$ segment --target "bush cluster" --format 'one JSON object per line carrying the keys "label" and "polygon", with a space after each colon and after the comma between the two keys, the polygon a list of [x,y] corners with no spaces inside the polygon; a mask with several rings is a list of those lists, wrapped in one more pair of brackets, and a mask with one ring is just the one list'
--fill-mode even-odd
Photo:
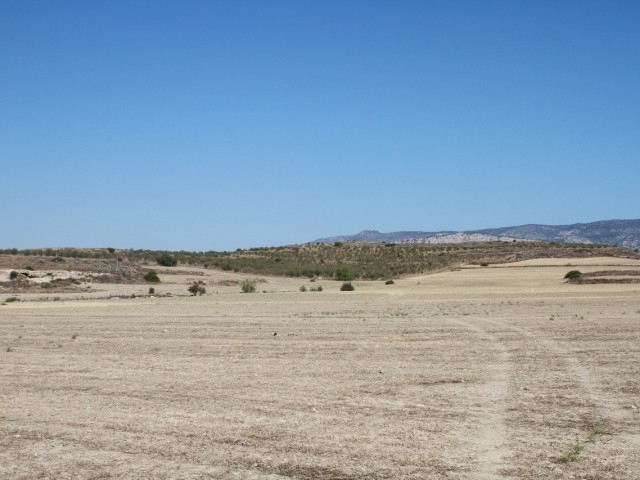
{"label": "bush cluster", "polygon": [[171,255],[166,253],[162,253],[156,257],[156,261],[158,265],[170,267],[178,265],[177,264],[177,259]]}
{"label": "bush cluster", "polygon": [[205,288],[201,283],[195,282],[189,287],[188,286],[188,291],[194,296],[198,295],[202,295],[206,293],[206,289]]}
{"label": "bush cluster", "polygon": [[354,291],[355,289],[355,287],[349,282],[344,282],[340,288],[341,291]]}
{"label": "bush cluster", "polygon": [[576,270],[571,270],[573,271],[569,271],[564,277],[566,279],[570,280],[574,280],[579,278],[583,275],[582,274],[580,271]]}
{"label": "bush cluster", "polygon": [[243,293],[253,293],[257,290],[256,289],[255,283],[248,280],[245,280],[241,285],[241,289]]}
{"label": "bush cluster", "polygon": [[151,270],[144,275],[143,279],[148,282],[153,283],[159,283],[160,279],[157,274],[158,273],[153,270]]}

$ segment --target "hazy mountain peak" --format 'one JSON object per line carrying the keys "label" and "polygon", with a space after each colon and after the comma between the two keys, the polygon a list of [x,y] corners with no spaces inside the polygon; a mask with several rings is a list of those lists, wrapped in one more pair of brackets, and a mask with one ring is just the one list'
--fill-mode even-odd
{"label": "hazy mountain peak", "polygon": [[337,241],[381,242],[412,243],[461,243],[491,241],[544,241],[565,243],[606,244],[621,246],[633,249],[640,248],[640,220],[636,219],[629,220],[606,220],[587,223],[579,223],[567,225],[555,225],[529,224],[517,226],[493,228],[470,231],[445,231],[435,232],[413,231],[402,231],[385,233],[375,230],[366,230],[354,235],[346,235],[323,238],[315,241],[321,243],[331,243]]}

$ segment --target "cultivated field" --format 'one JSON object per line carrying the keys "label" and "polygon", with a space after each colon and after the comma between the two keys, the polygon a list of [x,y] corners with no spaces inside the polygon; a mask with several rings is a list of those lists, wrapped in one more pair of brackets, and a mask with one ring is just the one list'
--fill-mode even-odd
{"label": "cultivated field", "polygon": [[[51,295],[28,293],[19,295],[21,301],[0,306],[0,479],[142,478],[171,479],[226,478],[253,479],[486,479],[509,478],[572,479],[640,479],[640,284],[575,285],[563,282],[566,271],[639,270],[639,260],[603,258],[537,260],[402,279],[389,286],[382,281],[354,282],[355,292],[339,292],[340,282],[264,277],[255,294],[239,294],[244,275],[193,268],[161,269],[155,298],[107,298],[114,295],[147,294],[149,285],[96,285],[89,290]],[[196,297],[180,296],[195,279],[205,282],[208,295]],[[299,286],[324,287],[322,292],[299,292]]]}

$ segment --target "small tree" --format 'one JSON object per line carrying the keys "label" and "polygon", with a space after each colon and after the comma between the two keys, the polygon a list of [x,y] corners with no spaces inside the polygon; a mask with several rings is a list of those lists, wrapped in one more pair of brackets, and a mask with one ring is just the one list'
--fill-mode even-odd
{"label": "small tree", "polygon": [[143,279],[148,282],[153,283],[157,283],[161,282],[157,274],[153,269],[146,274],[144,275]]}
{"label": "small tree", "polygon": [[241,284],[241,289],[243,293],[254,293],[256,289],[255,283],[248,280],[246,280]]}
{"label": "small tree", "polygon": [[164,253],[157,256],[156,259],[157,264],[164,266],[172,267],[177,265],[177,259],[169,254],[165,253]]}
{"label": "small tree", "polygon": [[202,295],[206,293],[206,289],[200,284],[196,282],[194,282],[189,288],[188,286],[188,291],[194,296],[198,295]]}

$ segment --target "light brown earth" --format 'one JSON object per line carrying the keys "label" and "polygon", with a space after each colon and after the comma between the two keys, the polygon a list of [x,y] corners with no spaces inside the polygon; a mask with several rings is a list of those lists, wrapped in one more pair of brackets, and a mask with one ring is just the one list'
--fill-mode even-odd
{"label": "light brown earth", "polygon": [[[387,286],[382,282],[354,282],[356,292],[340,292],[337,282],[266,278],[255,294],[238,294],[240,275],[207,271],[160,275],[163,283],[155,287],[157,294],[173,293],[174,297],[107,299],[110,295],[148,294],[148,285],[96,285],[94,293],[56,294],[60,301],[41,301],[46,295],[19,295],[22,301],[0,306],[0,479],[142,478],[171,479],[488,479],[515,478],[566,479],[640,479],[640,285],[570,285],[562,280],[567,270],[639,269],[639,261],[605,258],[530,261],[399,280]],[[178,297],[194,279],[206,281],[208,296]],[[303,283],[308,289],[322,284],[324,292],[298,292]],[[578,455],[568,455],[572,444],[584,447]]]}

